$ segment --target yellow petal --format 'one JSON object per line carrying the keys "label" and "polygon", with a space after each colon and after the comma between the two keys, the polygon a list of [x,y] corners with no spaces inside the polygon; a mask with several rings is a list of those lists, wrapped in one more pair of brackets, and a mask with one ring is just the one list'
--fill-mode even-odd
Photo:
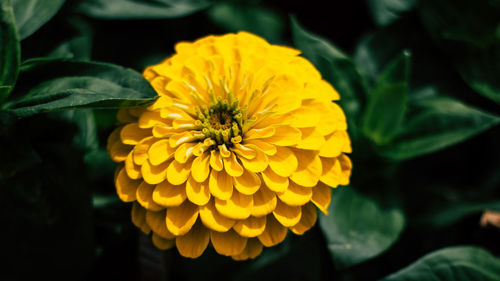
{"label": "yellow petal", "polygon": [[133,159],[135,164],[138,165],[142,165],[147,161],[148,157],[148,151],[150,146],[154,143],[158,141],[159,140],[153,137],[149,137],[144,139],[141,142],[135,146],[133,150]]}
{"label": "yellow petal", "polygon": [[215,197],[222,200],[227,200],[232,196],[233,192],[233,178],[224,171],[217,172],[216,170],[212,170],[209,177],[209,185],[210,193]]}
{"label": "yellow petal", "polygon": [[248,170],[245,170],[243,174],[241,176],[237,177],[234,178],[234,187],[241,193],[247,195],[251,195],[255,193],[260,187],[261,185],[261,181],[258,175]]}
{"label": "yellow petal", "polygon": [[[268,158],[266,154],[259,149],[255,149],[256,153],[256,157],[252,159],[239,158],[245,168],[251,171],[256,173],[261,172],[267,168],[268,164]],[[247,146],[253,148],[255,147],[251,145],[250,145]]]}
{"label": "yellow petal", "polygon": [[161,237],[165,239],[172,239],[176,237],[169,231],[168,230],[166,226],[166,209],[159,211],[150,211],[148,210],[146,214],[146,221],[147,223],[154,233]]}
{"label": "yellow petal", "polygon": [[254,159],[256,156],[256,151],[244,145],[242,145],[238,143],[237,142],[231,150],[238,155],[247,159]]}
{"label": "yellow petal", "polygon": [[282,177],[278,175],[269,168],[266,169],[266,170],[261,173],[264,182],[270,190],[280,193],[285,191],[288,187],[289,183],[289,179],[286,177]]}
{"label": "yellow petal", "polygon": [[215,231],[221,232],[225,232],[232,228],[235,223],[235,221],[224,216],[220,214],[215,207],[214,200],[210,200],[206,205],[199,207],[199,211],[201,220],[204,225],[209,228]]}
{"label": "yellow petal", "polygon": [[313,107],[306,104],[305,105],[306,101],[305,102],[301,102],[303,103],[301,107],[291,112],[291,116],[293,116],[293,118],[291,122],[290,123],[291,126],[297,128],[312,127],[317,125],[320,120],[320,115],[318,111]]}
{"label": "yellow petal", "polygon": [[149,160],[152,165],[159,165],[172,157],[175,151],[174,149],[169,147],[168,139],[162,139],[152,144],[149,148],[148,152],[148,156]]}
{"label": "yellow petal", "polygon": [[301,217],[301,207],[299,206],[290,206],[283,202],[279,200],[278,199],[277,205],[274,211],[273,212],[274,217],[285,227],[289,227],[293,226],[299,222]]}
{"label": "yellow petal", "polygon": [[245,143],[256,147],[262,151],[267,155],[272,155],[276,154],[277,150],[275,145],[257,139],[255,140],[245,140]]}
{"label": "yellow petal", "polygon": [[289,229],[294,233],[298,235],[302,235],[303,234],[312,227],[316,223],[317,217],[317,211],[313,204],[310,203],[303,206],[302,207],[302,215],[300,221],[294,226]]}
{"label": "yellow petal", "polygon": [[175,239],[166,239],[162,237],[155,233],[153,233],[152,237],[152,241],[155,246],[159,249],[162,250],[166,250],[171,248],[175,246]]}
{"label": "yellow petal", "polygon": [[130,152],[127,157],[125,161],[125,170],[129,178],[134,179],[139,179],[142,177],[141,172],[141,167],[135,164],[133,160],[133,152]]}
{"label": "yellow petal", "polygon": [[195,158],[192,165],[192,168],[191,172],[192,178],[198,182],[203,182],[208,178],[210,171],[209,162],[210,158],[210,154],[208,153],[204,153],[200,156]]}
{"label": "yellow petal", "polygon": [[276,245],[280,243],[285,239],[288,229],[278,222],[273,215],[267,215],[266,227],[264,231],[261,235],[257,236],[259,240],[264,246],[269,247]]}
{"label": "yellow petal", "polygon": [[202,206],[206,204],[210,200],[211,196],[209,186],[209,181],[207,180],[201,183],[198,182],[191,177],[190,177],[186,183],[186,189],[185,187],[187,197],[191,202],[197,205]]}
{"label": "yellow petal", "polygon": [[129,112],[128,108],[123,108],[119,110],[118,111],[116,117],[119,122],[122,123],[127,123],[136,122],[137,120],[137,118],[129,113]]}
{"label": "yellow petal", "polygon": [[330,203],[331,199],[331,188],[320,181],[317,186],[313,188],[313,194],[311,200],[321,211],[327,215],[328,215],[328,207]]}
{"label": "yellow petal", "polygon": [[278,194],[279,199],[286,204],[290,206],[301,206],[309,202],[312,196],[312,187],[301,186],[291,181],[288,187],[283,193]]}
{"label": "yellow petal", "polygon": [[323,170],[320,179],[323,183],[332,187],[337,187],[339,183],[342,172],[341,166],[340,163],[337,158],[328,158],[320,157],[321,159]]}
{"label": "yellow petal", "polygon": [[336,157],[340,155],[341,151],[345,145],[348,137],[346,132],[344,131],[337,131],[326,137],[326,141],[323,145],[320,150],[320,156],[325,157]]}
{"label": "yellow petal", "polygon": [[176,238],[176,246],[180,254],[185,257],[194,258],[201,256],[201,255],[207,247],[210,240],[210,235],[209,230],[205,228],[202,224],[198,222],[194,226],[189,233],[183,236]]}
{"label": "yellow petal", "polygon": [[133,224],[140,229],[143,233],[148,234],[150,233],[151,229],[147,223],[146,220],[146,210],[138,203],[134,202],[132,206],[131,216]]}
{"label": "yellow petal", "polygon": [[189,201],[185,201],[184,203],[177,207],[169,208],[167,211],[166,220],[166,224],[169,231],[173,234],[179,236],[186,234],[192,227],[196,221],[198,216],[198,206],[193,204]]}
{"label": "yellow petal", "polygon": [[193,156],[196,143],[183,143],[183,144],[176,148],[174,156],[176,161],[180,163],[185,163]]}
{"label": "yellow petal", "polygon": [[303,150],[295,150],[294,152],[298,160],[299,165],[297,169],[290,178],[296,183],[303,186],[311,187],[315,186],[322,175],[322,162],[320,158],[315,151]]}
{"label": "yellow petal", "polygon": [[326,141],[325,139],[317,127],[312,127],[314,128],[301,128],[301,140],[297,146],[297,148],[314,150],[318,150],[322,148]]}
{"label": "yellow petal", "polygon": [[245,247],[247,242],[247,238],[239,236],[235,231],[231,230],[225,232],[221,232],[211,231],[211,241],[217,253],[227,256],[238,255],[243,251]]}
{"label": "yellow petal", "polygon": [[146,111],[139,116],[138,124],[139,128],[145,129],[150,128],[157,125],[162,126],[166,125],[165,120],[161,118],[160,113],[161,112],[153,111]]}
{"label": "yellow petal", "polygon": [[184,183],[188,178],[190,174],[192,164],[192,160],[184,164],[179,162],[175,160],[173,160],[168,167],[166,174],[167,179],[171,184],[176,185],[180,185]]}
{"label": "yellow petal", "polygon": [[110,148],[109,153],[112,160],[116,162],[120,162],[125,161],[128,155],[133,148],[133,146],[123,144],[119,141],[116,141],[118,142],[114,142],[111,146],[111,150]]}
{"label": "yellow petal", "polygon": [[174,148],[184,143],[193,141],[195,138],[193,135],[193,133],[189,131],[185,131],[185,132],[175,134],[169,138],[169,143],[170,147],[174,147]]}
{"label": "yellow petal", "polygon": [[292,150],[286,147],[277,146],[277,152],[274,156],[269,156],[269,165],[272,170],[278,175],[283,177],[287,177],[291,176],[293,172],[295,172],[298,167],[298,162],[296,157]]}
{"label": "yellow petal", "polygon": [[277,199],[275,193],[271,191],[265,186],[261,186],[261,187],[253,196],[253,206],[252,210],[251,215],[257,217],[264,216],[271,213],[276,207],[277,203]]}
{"label": "yellow petal", "polygon": [[259,129],[252,129],[247,132],[246,131],[245,138],[247,140],[267,138],[268,138],[274,135],[276,130],[272,127],[265,127],[267,128]]}
{"label": "yellow petal", "polygon": [[151,129],[143,129],[139,128],[138,123],[132,123],[125,125],[122,129],[120,133],[120,138],[123,144],[134,145],[138,144],[141,140],[152,135]]}
{"label": "yellow petal", "polygon": [[342,168],[342,173],[340,179],[340,184],[343,185],[348,185],[351,173],[352,167],[352,163],[350,159],[344,154],[341,154],[340,158],[339,156],[339,161]]}
{"label": "yellow petal", "polygon": [[245,219],[249,217],[251,213],[253,205],[253,196],[246,195],[242,194],[237,191],[233,191],[231,198],[227,200],[221,200],[217,198],[215,200],[215,207],[222,215],[232,219]]}
{"label": "yellow petal", "polygon": [[244,220],[239,220],[233,227],[233,228],[240,236],[247,237],[256,237],[262,234],[264,231],[266,223],[266,216],[256,217],[252,217],[252,216]]}
{"label": "yellow petal", "polygon": [[108,137],[107,140],[106,146],[108,153],[109,153],[113,144],[117,142],[121,142],[120,137],[120,132],[122,127],[118,127],[114,129]]}
{"label": "yellow petal", "polygon": [[210,165],[212,168],[213,169],[217,171],[221,171],[223,169],[223,165],[222,156],[221,156],[219,151],[213,150],[211,151],[210,160]]}
{"label": "yellow petal", "polygon": [[119,172],[115,180],[115,184],[117,193],[121,200],[125,202],[131,202],[136,200],[136,191],[139,185],[142,181],[140,180],[133,180],[128,177],[126,173],[124,168],[119,171]]}
{"label": "yellow petal", "polygon": [[156,184],[160,183],[164,181],[167,175],[167,168],[169,163],[167,162],[161,164],[157,166],[151,165],[149,161],[149,160],[145,162],[144,162],[141,168],[141,172],[143,177],[146,182],[153,185]]}
{"label": "yellow petal", "polygon": [[164,207],[157,204],[153,200],[153,192],[154,186],[149,184],[145,182],[142,182],[138,187],[136,193],[137,200],[145,209],[153,211],[158,211],[164,209]]}
{"label": "yellow petal", "polygon": [[[290,146],[295,145],[299,143],[301,139],[301,132],[299,129],[289,126],[281,126],[275,128],[275,134],[272,136],[268,138],[263,139],[264,142],[266,142],[280,146]],[[277,153],[279,154],[279,150]]]}
{"label": "yellow petal", "polygon": [[153,191],[152,196],[153,201],[158,204],[162,206],[169,207],[176,207],[182,204],[185,200],[187,196],[185,187],[183,185],[179,186],[175,186],[168,182],[164,181],[156,186]]}
{"label": "yellow petal", "polygon": [[243,168],[239,163],[235,153],[231,152],[231,157],[227,158],[223,158],[224,166],[226,171],[230,176],[237,177],[241,176],[243,173]]}
{"label": "yellow petal", "polygon": [[239,255],[235,255],[231,257],[235,260],[241,261],[242,260],[253,259],[260,255],[262,253],[263,247],[262,243],[256,238],[251,238],[247,240],[247,244],[244,250]]}

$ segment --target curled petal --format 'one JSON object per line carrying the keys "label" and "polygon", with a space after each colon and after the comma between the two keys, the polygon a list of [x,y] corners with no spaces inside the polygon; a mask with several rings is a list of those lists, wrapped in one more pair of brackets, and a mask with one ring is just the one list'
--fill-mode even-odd
{"label": "curled petal", "polygon": [[186,234],[192,227],[196,221],[198,216],[198,206],[193,204],[186,200],[184,203],[177,207],[167,209],[166,224],[169,231],[173,234],[179,236]]}
{"label": "curled petal", "polygon": [[300,220],[297,224],[290,228],[290,230],[294,233],[298,235],[302,235],[303,234],[308,230],[316,223],[317,217],[317,211],[313,204],[310,203],[303,206],[302,207],[302,215]]}
{"label": "curled petal", "polygon": [[176,246],[180,254],[185,257],[194,258],[201,256],[201,255],[207,247],[210,240],[210,234],[209,230],[205,228],[202,224],[198,222],[193,227],[187,234],[176,238]]}
{"label": "curled petal", "polygon": [[245,248],[247,242],[247,238],[239,235],[233,230],[230,230],[226,232],[221,232],[211,231],[211,241],[217,253],[227,256],[237,255],[241,253]]}
{"label": "curled petal", "polygon": [[286,204],[279,200],[278,199],[277,205],[274,211],[273,212],[274,217],[284,226],[286,227],[290,227],[295,225],[300,221],[301,215],[301,207],[299,206],[290,206]]}
{"label": "curled petal", "polygon": [[152,200],[156,203],[162,206],[169,207],[176,207],[182,204],[185,200],[187,196],[186,194],[186,190],[184,186],[175,186],[166,181],[164,181],[156,186],[153,191],[152,196]]}
{"label": "curled petal", "polygon": [[280,243],[285,239],[288,229],[281,224],[281,223],[277,221],[273,215],[268,215],[267,217],[266,228],[262,234],[258,236],[259,241],[266,247],[270,247]]}

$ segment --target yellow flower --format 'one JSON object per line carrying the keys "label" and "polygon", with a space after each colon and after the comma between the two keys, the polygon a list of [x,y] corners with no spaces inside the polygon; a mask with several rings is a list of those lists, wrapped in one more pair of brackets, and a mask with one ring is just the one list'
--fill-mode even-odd
{"label": "yellow flower", "polygon": [[145,233],[152,233],[152,241],[160,250],[176,246],[182,256],[194,258],[200,256],[210,243],[219,254],[239,260],[254,258],[260,254],[264,246],[269,247],[284,241],[288,231],[301,235],[315,224],[317,217],[316,206],[326,214],[331,196],[331,187],[348,184],[352,165],[345,153],[352,152],[344,112],[334,101],[339,99],[339,95],[331,85],[322,79],[320,74],[309,61],[299,56],[299,51],[287,47],[271,45],[263,39],[246,32],[220,36],[208,36],[191,43],[183,42],[176,44],[176,54],[159,64],[147,68],[143,74],[160,96],[155,103],[147,108],[120,109],[117,117],[121,124],[109,137],[108,150],[113,160],[120,163],[115,176],[116,190],[122,201],[133,202],[132,221]]}

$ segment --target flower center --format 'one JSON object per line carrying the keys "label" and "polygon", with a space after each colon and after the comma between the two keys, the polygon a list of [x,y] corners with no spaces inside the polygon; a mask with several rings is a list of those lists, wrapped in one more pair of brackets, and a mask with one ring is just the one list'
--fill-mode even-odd
{"label": "flower center", "polygon": [[218,98],[214,97],[210,106],[204,106],[195,110],[198,116],[197,123],[205,137],[205,139],[209,139],[213,140],[215,144],[220,145],[232,146],[235,143],[241,142],[242,138],[241,134],[242,130],[242,112],[239,106],[238,100],[234,100],[229,93],[226,99]]}

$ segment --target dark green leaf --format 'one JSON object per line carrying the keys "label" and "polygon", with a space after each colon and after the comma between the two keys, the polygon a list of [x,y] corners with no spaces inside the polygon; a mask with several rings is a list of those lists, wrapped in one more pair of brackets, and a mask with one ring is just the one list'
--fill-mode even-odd
{"label": "dark green leaf", "polygon": [[213,21],[230,32],[236,32],[243,30],[257,34],[265,38],[270,41],[277,41],[282,38],[284,31],[284,23],[282,18],[274,11],[261,6],[251,5],[237,5],[234,3],[226,2],[222,2],[214,5],[208,10],[208,14]]}
{"label": "dark green leaf", "polygon": [[20,62],[20,46],[12,6],[9,0],[0,2],[0,104],[8,97],[14,85],[15,85],[18,74],[18,70]]}
{"label": "dark green leaf", "polygon": [[390,63],[385,69],[379,78],[372,92],[369,96],[367,106],[363,116],[363,130],[364,134],[377,144],[381,145],[390,142],[398,132],[403,121],[406,109],[408,86],[409,62],[410,56],[409,52],[405,51]]}
{"label": "dark green leaf", "polygon": [[493,281],[500,280],[500,259],[492,255],[488,252],[478,247],[464,246],[456,246],[442,249],[431,253],[421,258],[412,264],[393,274],[383,279],[383,281],[423,281],[430,280],[453,281],[468,281],[472,280]]}
{"label": "dark green leaf", "polygon": [[32,115],[37,113],[79,108],[115,108],[129,106],[138,106],[150,104],[157,95],[153,88],[140,74],[133,70],[110,64],[93,62],[50,60],[32,60],[23,64],[19,80],[27,83],[19,83],[23,86],[16,89],[16,94],[19,90],[23,95],[9,104],[8,110],[17,115],[22,116]]}
{"label": "dark green leaf", "polygon": [[107,19],[150,19],[173,18],[181,17],[189,15],[207,7],[210,2],[203,0],[145,0],[141,1],[127,0],[84,0],[77,6],[77,10],[87,15],[98,18]]}
{"label": "dark green leaf", "polygon": [[77,34],[65,40],[55,47],[47,56],[53,58],[85,60],[90,60],[91,56],[92,42],[92,31],[88,24],[77,18],[70,21],[69,25],[74,29]]}
{"label": "dark green leaf", "polygon": [[466,216],[483,212],[485,210],[495,210],[500,212],[500,201],[494,201],[490,202],[484,203],[462,202],[453,206],[449,206],[439,211],[434,212],[430,215],[426,216],[421,219],[421,222],[425,223],[429,223],[435,226],[439,227],[443,227],[452,224]]}
{"label": "dark green leaf", "polygon": [[387,249],[397,240],[405,225],[405,217],[401,210],[396,208],[383,208],[377,202],[372,199],[359,194],[350,187],[344,187],[333,190],[332,201],[329,207],[329,215],[320,215],[320,226],[326,238],[328,249],[334,261],[335,265],[339,268],[346,268],[360,263],[377,256]]}
{"label": "dark green leaf", "polygon": [[497,74],[500,70],[500,39],[499,26],[500,4],[496,1],[483,1],[475,2],[464,0],[451,1],[437,0],[435,1],[422,1],[420,15],[425,26],[435,41],[442,49],[446,53],[450,55],[463,78],[476,92],[500,104],[500,82]]}
{"label": "dark green leaf", "polygon": [[13,0],[13,5],[17,27],[20,39],[23,40],[32,34],[52,18],[57,13],[66,0]]}
{"label": "dark green leaf", "polygon": [[368,3],[370,7],[371,13],[373,17],[375,22],[379,25],[387,25],[399,18],[400,14],[406,12],[410,11],[416,4],[418,0],[369,0]]}
{"label": "dark green leaf", "polygon": [[291,19],[293,40],[296,47],[302,51],[304,56],[314,64],[322,74],[324,78],[330,82],[337,90],[341,97],[340,104],[346,113],[348,120],[350,129],[355,130],[356,124],[355,120],[357,120],[361,107],[360,100],[366,96],[366,87],[364,83],[364,79],[359,73],[355,65],[351,59],[340,50],[328,41],[310,33],[300,26],[296,20],[293,18]]}
{"label": "dark green leaf", "polygon": [[416,101],[413,115],[404,126],[404,128],[396,139],[394,143],[383,148],[379,151],[382,155],[398,160],[402,160],[418,156],[436,151],[465,140],[484,131],[500,122],[500,117],[487,113],[481,111],[450,98],[440,97],[433,97]]}

